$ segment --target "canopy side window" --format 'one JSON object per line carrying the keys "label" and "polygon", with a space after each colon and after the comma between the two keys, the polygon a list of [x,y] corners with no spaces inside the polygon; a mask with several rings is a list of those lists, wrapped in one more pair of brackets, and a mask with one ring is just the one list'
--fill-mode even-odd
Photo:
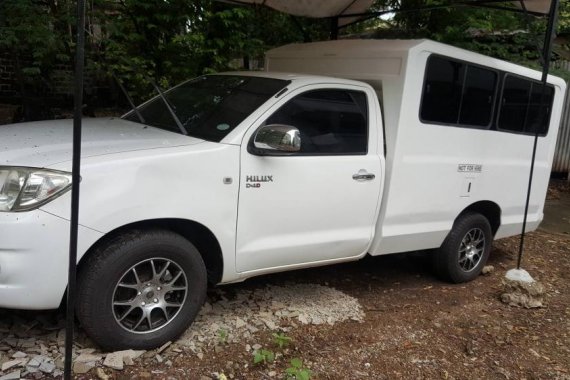
{"label": "canopy side window", "polygon": [[544,136],[548,133],[548,129],[554,93],[554,89],[552,85],[547,85],[543,92],[542,84],[539,82],[508,74],[504,77],[499,114],[497,125],[497,130],[526,134],[535,134],[538,129],[539,136]]}
{"label": "canopy side window", "polygon": [[461,61],[435,55],[428,57],[420,109],[420,118],[422,122],[429,124],[436,124],[470,128],[479,128],[486,129],[490,127],[493,117],[498,78],[498,72],[493,70],[470,64]]}

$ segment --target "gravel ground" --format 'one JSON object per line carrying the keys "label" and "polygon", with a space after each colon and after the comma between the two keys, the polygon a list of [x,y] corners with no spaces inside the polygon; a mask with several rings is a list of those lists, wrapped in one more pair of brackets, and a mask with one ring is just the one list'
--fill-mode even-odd
{"label": "gravel ground", "polygon": [[[332,326],[339,322],[350,321],[363,322],[364,313],[357,299],[330,287],[317,284],[301,284],[291,283],[282,285],[269,285],[248,289],[239,289],[217,288],[212,290],[209,298],[194,323],[178,341],[151,352],[127,350],[110,353],[99,352],[91,341],[80,331],[74,355],[74,369],[76,374],[86,373],[98,367],[122,370],[140,359],[150,359],[158,364],[163,363],[167,366],[172,366],[171,357],[184,353],[201,358],[211,350],[218,353],[225,345],[256,340],[256,334],[262,331],[274,331],[284,335],[295,328],[304,325],[325,325]],[[62,376],[64,350],[63,345],[65,335],[63,315],[48,313],[37,313],[0,310],[0,357],[1,379],[58,377]],[[245,349],[252,352],[262,347],[254,343]]]}

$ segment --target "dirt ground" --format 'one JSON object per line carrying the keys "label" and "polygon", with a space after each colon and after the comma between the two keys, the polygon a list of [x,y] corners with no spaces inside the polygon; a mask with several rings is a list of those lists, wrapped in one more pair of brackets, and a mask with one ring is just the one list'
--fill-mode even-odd
{"label": "dirt ground", "polygon": [[[76,379],[95,379],[107,376],[111,379],[192,379],[202,380],[220,378],[243,379],[284,379],[292,358],[302,359],[302,367],[310,370],[312,379],[570,379],[570,235],[541,230],[527,235],[523,267],[546,287],[545,307],[537,309],[521,309],[505,305],[499,299],[502,287],[501,282],[507,269],[515,268],[519,237],[496,240],[488,265],[495,267],[492,272],[466,284],[454,285],[441,282],[432,274],[429,257],[424,253],[411,253],[366,259],[352,263],[285,273],[251,279],[244,283],[221,287],[221,291],[229,301],[236,293],[263,288],[268,285],[283,286],[290,284],[318,284],[336,289],[357,299],[365,314],[363,322],[350,321],[338,323],[333,326],[295,324],[285,320],[281,326],[290,329],[285,335],[293,340],[285,347],[279,348],[271,330],[262,331],[236,343],[226,343],[221,335],[219,342],[198,355],[184,348],[168,349],[157,359],[155,351],[146,353],[132,365],[121,371],[104,368],[77,375]],[[252,353],[257,344],[277,355],[274,362],[254,365]],[[556,194],[560,198],[570,197],[562,185]],[[18,315],[25,321],[35,317],[35,312]],[[213,303],[221,292],[213,290],[208,298]],[[41,372],[28,378],[41,378]]]}
{"label": "dirt ground", "polygon": [[[229,288],[252,287],[293,282],[316,283],[331,286],[357,298],[365,309],[366,317],[363,323],[347,322],[330,327],[300,326],[289,334],[293,341],[282,357],[270,365],[253,366],[251,353],[246,352],[245,344],[221,345],[219,349],[207,352],[202,360],[194,356],[181,355],[175,358],[171,367],[157,365],[152,368],[133,368],[117,376],[118,379],[155,377],[196,378],[218,372],[239,379],[268,379],[273,370],[280,379],[292,357],[301,358],[316,379],[394,379],[570,379],[570,238],[536,231],[527,237],[527,252],[522,266],[547,287],[546,308],[529,310],[510,307],[500,302],[501,280],[506,270],[516,266],[517,238],[496,241],[489,264],[495,266],[495,271],[468,284],[452,286],[433,278],[426,257],[418,253],[367,259],[359,262],[258,278]],[[278,352],[270,333],[263,333],[254,342]],[[151,373],[152,369],[165,371],[161,373]]]}

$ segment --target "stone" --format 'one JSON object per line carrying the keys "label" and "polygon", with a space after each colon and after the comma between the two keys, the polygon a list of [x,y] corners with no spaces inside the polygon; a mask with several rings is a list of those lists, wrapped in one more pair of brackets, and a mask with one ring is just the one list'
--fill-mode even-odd
{"label": "stone", "polygon": [[103,363],[104,366],[114,369],[119,370],[123,370],[124,366],[123,357],[124,357],[121,351],[116,352],[107,354]]}
{"label": "stone", "polygon": [[155,357],[155,358],[158,363],[162,363],[163,361],[163,359],[161,355],[157,354]]}
{"label": "stone", "polygon": [[484,275],[489,274],[493,272],[495,268],[491,265],[487,265],[482,268],[482,272],[480,272]]}
{"label": "stone", "polygon": [[109,376],[106,374],[102,368],[97,368],[96,370],[96,374],[99,379],[102,380],[109,380]]}
{"label": "stone", "polygon": [[159,354],[166,350],[172,343],[173,342],[169,341],[168,342],[164,344],[157,350],[157,354]]}
{"label": "stone", "polygon": [[16,347],[18,344],[18,340],[14,338],[7,338],[9,339],[4,339],[4,343],[12,347]]}
{"label": "stone", "polygon": [[27,362],[27,359],[16,359],[14,360],[13,360],[3,363],[1,367],[2,372],[4,372],[12,368],[20,366],[24,366]]}
{"label": "stone", "polygon": [[500,297],[501,301],[511,306],[527,308],[536,308],[543,307],[543,303],[545,291],[544,285],[534,280],[525,270],[517,269],[513,269],[508,271],[502,282],[504,290]]}
{"label": "stone", "polygon": [[27,354],[23,352],[19,351],[15,352],[12,356],[12,358],[17,359],[23,358],[27,357]]}
{"label": "stone", "polygon": [[47,355],[48,351],[48,350],[47,346],[42,343],[40,343],[40,353],[43,355]]}
{"label": "stone", "polygon": [[76,350],[77,353],[82,354],[93,354],[97,350],[93,348],[85,348],[87,349],[82,349]]}
{"label": "stone", "polygon": [[56,341],[59,346],[63,346],[65,342],[65,329],[60,329],[57,333]]}
{"label": "stone", "polygon": [[62,370],[64,369],[64,362],[63,358],[60,357],[55,360],[56,368]]}
{"label": "stone", "polygon": [[73,372],[76,374],[84,374],[88,372],[95,367],[95,364],[91,363],[77,362],[75,362],[73,366]]}
{"label": "stone", "polygon": [[246,322],[241,318],[237,317],[239,318],[236,318],[235,323],[236,328],[241,328],[246,326]]}
{"label": "stone", "polygon": [[39,373],[41,372],[38,367],[34,367],[26,366],[26,370],[24,370],[28,373]]}
{"label": "stone", "polygon": [[20,339],[18,343],[19,347],[24,348],[31,348],[35,346],[36,344],[36,339],[34,338],[31,338],[27,339]]}
{"label": "stone", "polygon": [[138,358],[146,352],[145,350],[136,350],[128,349],[130,350],[118,351],[123,357],[127,356],[131,358],[132,359],[136,359]]}
{"label": "stone", "polygon": [[510,269],[512,270],[508,270],[505,276],[506,279],[513,281],[528,283],[532,283],[536,281],[532,278],[532,277],[526,270],[522,269]]}
{"label": "stone", "polygon": [[134,361],[133,361],[132,357],[128,356],[124,356],[123,359],[124,364],[128,366],[130,366],[134,365]]}
{"label": "stone", "polygon": [[263,320],[262,318],[263,323],[271,330],[276,330],[278,326],[277,325],[277,324],[272,321],[272,320],[264,318]]}
{"label": "stone", "polygon": [[305,314],[300,314],[298,317],[299,322],[301,322],[303,324],[309,324],[310,322],[310,321],[309,317]]}
{"label": "stone", "polygon": [[38,368],[41,364],[43,361],[47,359],[47,357],[39,355],[34,357],[27,363],[28,368],[29,367]]}
{"label": "stone", "polygon": [[0,377],[0,380],[19,380],[21,375],[21,371],[20,370],[16,370],[18,371],[15,371]]}
{"label": "stone", "polygon": [[53,372],[56,368],[56,366],[53,360],[49,359],[44,361],[43,361],[39,367],[39,369],[41,372],[48,373],[48,374]]}
{"label": "stone", "polygon": [[247,327],[248,331],[252,333],[255,333],[259,331],[259,329],[254,326],[250,324],[248,324]]}
{"label": "stone", "polygon": [[82,353],[73,361],[75,362],[79,362],[83,363],[94,362],[101,360],[103,357],[103,355],[99,355],[91,353]]}

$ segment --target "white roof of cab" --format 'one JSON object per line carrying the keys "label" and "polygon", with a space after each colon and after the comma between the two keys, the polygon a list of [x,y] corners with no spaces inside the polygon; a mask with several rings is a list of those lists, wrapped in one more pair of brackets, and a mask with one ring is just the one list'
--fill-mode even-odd
{"label": "white roof of cab", "polygon": [[225,75],[248,76],[293,81],[300,85],[307,83],[339,83],[363,86],[367,86],[365,83],[358,81],[329,76],[306,74],[279,72],[253,71],[237,71],[233,72],[227,72],[212,74],[215,75]]}

